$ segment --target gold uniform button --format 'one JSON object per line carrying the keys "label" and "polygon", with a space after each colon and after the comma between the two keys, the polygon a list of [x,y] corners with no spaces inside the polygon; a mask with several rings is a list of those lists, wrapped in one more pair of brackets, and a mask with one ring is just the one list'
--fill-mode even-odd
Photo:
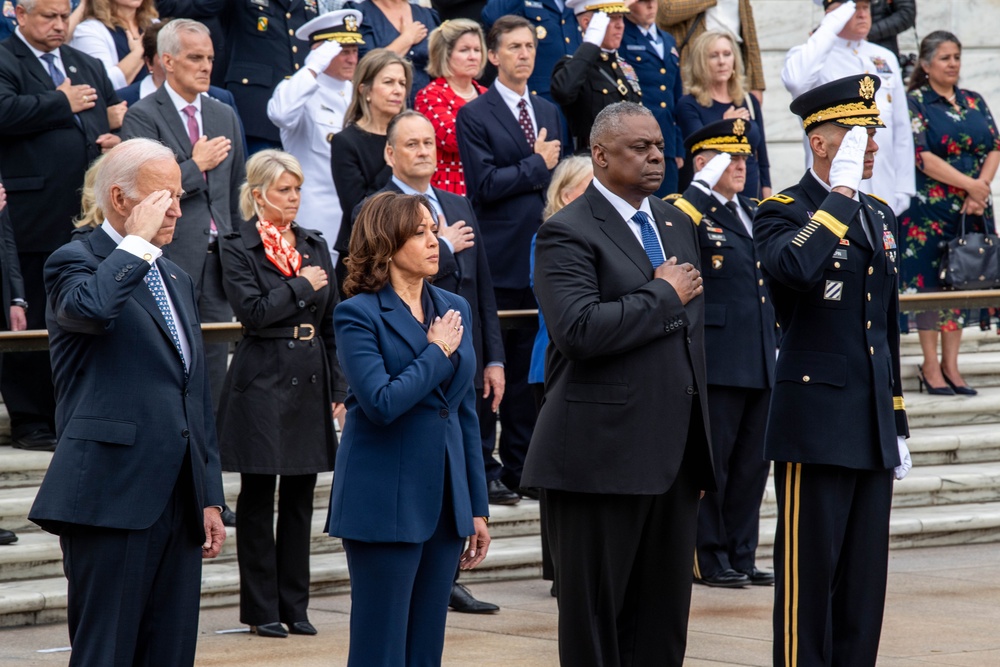
{"label": "gold uniform button", "polygon": [[665,68],[661,68],[660,70],[660,74],[666,74],[666,70]]}
{"label": "gold uniform button", "polygon": [[564,20],[562,20],[561,23],[561,25],[565,25],[566,21]]}
{"label": "gold uniform button", "polygon": [[894,273],[898,273],[898,268],[894,267]]}
{"label": "gold uniform button", "polygon": [[762,279],[760,279],[759,278],[758,283],[761,287],[764,283]]}
{"label": "gold uniform button", "polygon": [[570,43],[570,39],[567,37],[566,36],[565,41],[566,43]]}
{"label": "gold uniform button", "polygon": [[664,108],[667,106],[666,102],[661,102],[660,105],[663,109]]}
{"label": "gold uniform button", "polygon": [[802,381],[807,383],[811,380],[810,376],[806,375],[805,374],[802,378]]}
{"label": "gold uniform button", "polygon": [[606,95],[608,94],[608,90],[606,89],[602,89],[602,94]]}
{"label": "gold uniform button", "polygon": [[298,51],[298,47],[295,45],[292,46],[292,51],[293,53],[297,53]]}
{"label": "gold uniform button", "polygon": [[870,266],[868,270],[868,275],[872,275],[874,272],[874,271],[873,267]]}
{"label": "gold uniform button", "polygon": [[760,269],[761,267],[761,263],[762,262],[758,261],[756,263],[756,268]]}
{"label": "gold uniform button", "polygon": [[841,266],[840,262],[834,262],[834,268],[841,268]]}
{"label": "gold uniform button", "polygon": [[722,244],[721,242],[717,241],[716,244],[716,246],[721,246]]}
{"label": "gold uniform button", "polygon": [[642,58],[637,56],[636,59],[637,62],[641,62]]}
{"label": "gold uniform button", "polygon": [[866,324],[866,328],[869,329],[871,329],[871,325],[872,325],[871,321],[868,321]]}
{"label": "gold uniform button", "polygon": [[298,70],[300,69],[300,66],[297,62],[294,66],[295,69]]}
{"label": "gold uniform button", "polygon": [[868,292],[866,296],[868,301],[871,301],[871,294],[869,293]]}
{"label": "gold uniform button", "polygon": [[761,303],[766,303],[766,297],[761,296]]}
{"label": "gold uniform button", "polygon": [[249,82],[247,78],[243,78],[241,81],[242,84],[248,84]]}
{"label": "gold uniform button", "polygon": [[665,85],[661,85],[660,88],[661,91],[665,91],[666,90],[666,86]]}
{"label": "gold uniform button", "polygon": [[872,347],[870,347],[870,353],[873,357],[874,353],[874,348]]}
{"label": "gold uniform button", "polygon": [[536,16],[536,19],[537,21],[541,21],[542,20],[541,16]]}
{"label": "gold uniform button", "polygon": [[286,13],[286,19],[291,19],[292,17],[291,13]]}
{"label": "gold uniform button", "polygon": [[290,35],[294,35],[294,30],[290,29],[288,31],[289,36]]}

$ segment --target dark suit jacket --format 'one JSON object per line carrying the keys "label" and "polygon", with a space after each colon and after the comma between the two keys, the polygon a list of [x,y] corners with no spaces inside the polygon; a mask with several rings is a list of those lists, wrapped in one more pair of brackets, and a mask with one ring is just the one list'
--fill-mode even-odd
{"label": "dark suit jacket", "polygon": [[245,179],[245,166],[243,150],[239,139],[241,130],[235,112],[224,104],[202,94],[202,133],[210,138],[225,136],[233,140],[232,149],[224,161],[204,175],[191,157],[192,147],[187,130],[171,100],[164,84],[154,93],[138,102],[127,111],[122,129],[122,138],[145,137],[159,141],[175,151],[182,174],[182,186],[185,193],[181,203],[182,215],[171,243],[163,249],[166,256],[181,266],[198,284],[201,278],[210,239],[210,223],[214,219],[220,237],[230,233],[242,218],[239,209],[239,189]]}
{"label": "dark suit jacket", "polygon": [[[765,457],[777,461],[828,464],[857,469],[882,470],[898,466],[897,435],[908,435],[901,386],[899,356],[898,288],[899,226],[889,205],[862,193],[859,202],[826,190],[808,171],[800,183],[761,203],[754,225],[754,239],[782,334],[765,440]],[[867,241],[858,212],[862,212],[873,231],[875,248]],[[817,415],[822,417],[824,427],[816,426]]]}
{"label": "dark suit jacket", "polygon": [[[475,246],[455,254],[442,241],[439,245],[439,272],[432,280],[435,286],[463,297],[468,301],[473,315],[471,330],[477,363],[475,387],[480,390],[483,386],[483,369],[486,364],[496,362],[505,363],[505,356],[492,279],[480,230],[475,214],[467,198],[436,188],[432,188],[443,210],[446,221],[450,224],[463,220],[472,228],[475,236]],[[401,192],[391,179],[381,191]],[[360,206],[355,211],[355,217]]]}
{"label": "dark suit jacket", "polygon": [[[545,398],[531,439],[521,485],[583,493],[622,494],[663,494],[673,485],[689,440],[704,443],[692,456],[701,489],[715,489],[708,444],[708,413],[704,342],[704,298],[699,296],[684,306],[669,282],[653,278],[653,268],[639,241],[607,199],[592,184],[584,194],[547,220],[539,230],[536,243],[535,290],[551,339],[546,358]],[[698,242],[692,219],[671,205],[651,197],[650,204],[666,255],[699,267]]]}
{"label": "dark suit jacket", "polygon": [[[25,299],[25,292],[13,229],[6,206],[0,213],[0,323],[5,330],[10,328],[9,311],[12,299]],[[34,304],[38,307],[42,304]]]}
{"label": "dark suit jacket", "polygon": [[56,90],[48,71],[16,34],[0,44],[0,168],[8,194],[8,206],[13,223],[19,252],[51,252],[69,240],[72,229],[72,219],[80,211],[80,195],[84,173],[91,161],[100,155],[97,137],[110,131],[107,116],[107,107],[120,102],[99,61],[68,46],[61,46],[60,53],[67,76],[76,84],[87,83],[97,90],[98,98],[95,106],[74,116],[66,97]]}
{"label": "dark suit jacket", "polygon": [[[489,511],[474,388],[475,356],[470,338],[465,335],[450,359],[436,345],[428,343],[426,333],[388,283],[380,292],[355,295],[335,307],[334,321],[340,362],[350,387],[346,403],[348,415],[337,454],[336,470],[326,531],[331,535],[370,542],[423,542],[430,538],[439,522],[444,493],[450,493],[459,536],[472,535],[474,516],[488,516]],[[457,309],[465,322],[472,316],[467,302],[460,297],[426,284],[438,314]],[[446,491],[446,470],[450,489]]]}
{"label": "dark suit jacket", "polygon": [[[233,95],[229,91],[214,85],[210,85],[207,95],[231,107],[236,114],[240,124],[241,138],[245,157],[247,154],[247,144],[242,121],[239,115]],[[115,90],[119,97],[131,107],[140,100],[140,87],[143,81],[136,81],[128,86]]]}
{"label": "dark suit jacket", "polygon": [[[498,288],[529,289],[528,271],[531,240],[540,225],[545,192],[552,175],[542,157],[527,143],[523,130],[495,87],[491,86],[486,93],[461,108],[457,116],[457,130],[460,152],[465,173],[468,197],[472,200],[481,229],[494,285]],[[532,103],[538,127],[546,129],[549,140],[563,136],[558,112],[556,105],[534,96]]]}
{"label": "dark suit jacket", "polygon": [[[775,354],[777,347],[776,319],[771,298],[767,293],[753,240],[743,223],[713,196],[691,185],[682,196],[703,215],[697,227],[700,248],[705,300],[705,339],[708,383],[715,385],[760,389],[773,387]],[[758,207],[749,198],[739,196],[740,204],[752,221]]]}
{"label": "dark suit jacket", "polygon": [[47,320],[57,402],[56,419],[58,446],[28,517],[49,532],[59,533],[69,524],[135,530],[149,528],[162,513],[188,452],[195,496],[190,506],[200,511],[190,519],[200,534],[203,529],[200,508],[224,504],[218,448],[193,282],[179,267],[163,257],[156,262],[190,347],[188,380],[161,313],[144,280],[149,264],[116,246],[105,232],[98,228],[82,240],[70,242],[52,254],[45,268],[45,285],[49,298]]}

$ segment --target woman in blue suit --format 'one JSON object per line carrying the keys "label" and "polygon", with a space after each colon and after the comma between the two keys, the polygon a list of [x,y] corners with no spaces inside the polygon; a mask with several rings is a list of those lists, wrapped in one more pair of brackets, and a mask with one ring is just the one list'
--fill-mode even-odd
{"label": "woman in blue suit", "polygon": [[[430,207],[425,198],[388,192],[371,197],[361,209],[352,232],[344,291],[350,297],[335,309],[334,320],[340,359],[349,387],[346,422],[337,456],[327,533],[343,538],[351,578],[352,596],[349,667],[370,666],[439,665],[443,649],[446,613],[456,566],[471,570],[485,557],[488,547],[488,502],[473,384],[476,362],[471,337],[465,337],[463,322],[472,322],[468,304],[463,298],[432,286],[424,280],[438,272],[438,243]],[[470,536],[468,548],[463,552],[464,538]]]}

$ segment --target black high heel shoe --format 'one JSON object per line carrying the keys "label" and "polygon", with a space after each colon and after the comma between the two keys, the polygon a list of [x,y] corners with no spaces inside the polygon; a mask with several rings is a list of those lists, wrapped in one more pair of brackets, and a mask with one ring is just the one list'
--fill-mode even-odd
{"label": "black high heel shoe", "polygon": [[944,373],[941,373],[948,386],[952,389],[954,394],[960,395],[971,396],[977,395],[978,391],[966,385],[958,386],[951,381]]}
{"label": "black high heel shoe", "polygon": [[[956,394],[956,390],[953,389],[951,383],[945,378],[946,383],[951,386],[934,387],[927,382],[922,370],[922,366],[918,366],[918,385],[920,393],[923,393],[926,385],[927,394],[932,395],[941,395],[952,396]],[[970,390],[974,392],[976,390]]]}

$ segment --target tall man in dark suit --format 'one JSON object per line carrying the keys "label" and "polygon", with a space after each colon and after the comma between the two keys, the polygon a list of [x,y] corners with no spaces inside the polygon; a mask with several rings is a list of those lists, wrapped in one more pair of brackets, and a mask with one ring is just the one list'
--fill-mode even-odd
{"label": "tall man in dark suit", "polygon": [[[200,317],[207,322],[231,321],[233,315],[222,286],[222,270],[218,250],[218,238],[233,231],[235,221],[240,221],[239,190],[245,178],[245,166],[238,118],[230,107],[206,95],[210,84],[213,51],[207,28],[191,19],[175,19],[161,29],[158,38],[158,50],[167,80],[156,92],[135,104],[126,115],[121,134],[126,138],[143,137],[159,140],[175,152],[183,175],[184,197],[181,203],[183,215],[172,241],[165,249],[166,256],[178,264],[196,281]],[[225,343],[206,346],[214,406],[218,404],[226,371],[228,347]]]}
{"label": "tall man in dark suit", "polygon": [[[499,309],[533,309],[537,306],[529,282],[530,242],[541,221],[545,191],[561,153],[559,113],[555,105],[528,92],[527,82],[533,71],[537,38],[531,24],[522,17],[504,16],[494,23],[487,38],[488,58],[498,69],[498,78],[485,94],[461,108],[456,121],[459,144],[469,194],[478,219]],[[493,458],[496,418],[484,402],[480,416],[490,502],[506,504],[517,501],[514,492],[521,487],[521,471],[534,424],[534,404],[527,380],[532,345],[537,329],[537,325],[507,330],[502,334],[506,360],[507,399],[501,412],[500,454],[503,467]]]}
{"label": "tall man in dark suit", "polygon": [[706,494],[699,507],[695,580],[702,584],[724,587],[773,584],[774,574],[755,567],[760,522],[759,511],[770,466],[763,456],[763,440],[774,372],[776,341],[776,321],[753,243],[753,219],[758,205],[740,194],[746,182],[746,159],[752,152],[747,136],[747,122],[737,118],[708,124],[685,139],[685,148],[693,155],[695,179],[683,195],[702,217],[698,230],[705,294],[705,338],[712,446],[718,491]]}
{"label": "tall man in dark suit", "polygon": [[790,109],[802,118],[814,164],[798,184],[761,203],[754,225],[754,239],[782,333],[765,438],[765,456],[775,462],[778,522],[775,544],[774,664],[873,666],[876,661],[884,607],[893,476],[900,480],[909,470],[908,431],[900,380],[898,304],[898,224],[892,209],[881,199],[857,191],[863,178],[871,177],[876,155],[875,129],[883,125],[875,99],[880,78],[862,73],[824,84],[794,99]]}
{"label": "tall man in dark suit", "polygon": [[[100,62],[64,44],[70,9],[69,0],[22,0],[15,9],[19,26],[13,35],[0,44],[0,168],[8,194],[10,218],[13,224],[28,303],[27,328],[44,328],[43,266],[50,253],[70,239],[73,218],[80,210],[79,192],[88,163],[119,141],[108,121],[114,106],[119,102]],[[43,352],[7,354],[1,387],[11,419],[13,445],[27,449],[51,449],[55,446],[53,390],[48,355]]]}
{"label": "tall man in dark suit", "polygon": [[161,255],[161,247],[169,242],[180,214],[181,172],[171,150],[155,142],[139,139],[119,144],[101,163],[95,186],[97,202],[107,217],[104,223],[83,240],[69,243],[53,253],[45,268],[47,320],[56,389],[59,444],[29,514],[31,521],[60,536],[68,585],[68,620],[73,666],[159,664],[176,666],[193,665],[198,622],[202,558],[216,557],[226,536],[219,511],[224,499],[219,458],[193,280],[179,267]]}
{"label": "tall man in dark suit", "polygon": [[608,665],[682,665],[685,650],[699,491],[714,488],[708,437],[702,284],[695,219],[651,195],[659,187],[663,173],[663,137],[651,112],[634,103],[617,103],[598,114],[590,139],[595,178],[584,194],[551,217],[539,229],[536,244],[535,287],[551,338],[546,360],[545,394],[524,469],[523,484],[542,488],[559,601],[559,651],[562,665],[577,667]]}
{"label": "tall man in dark suit", "polygon": [[[386,191],[425,196],[433,209],[439,222],[439,271],[433,280],[435,285],[465,298],[469,303],[472,316],[471,334],[477,362],[477,370],[474,381],[481,413],[484,402],[493,413],[497,410],[504,395],[504,352],[492,281],[476,218],[468,199],[430,186],[430,180],[437,167],[435,130],[429,120],[417,111],[407,110],[396,116],[387,127],[385,157],[393,172],[391,180],[380,192]],[[457,583],[458,571],[449,603],[450,608],[467,613],[489,613],[499,610],[495,604],[476,600],[466,587]]]}

